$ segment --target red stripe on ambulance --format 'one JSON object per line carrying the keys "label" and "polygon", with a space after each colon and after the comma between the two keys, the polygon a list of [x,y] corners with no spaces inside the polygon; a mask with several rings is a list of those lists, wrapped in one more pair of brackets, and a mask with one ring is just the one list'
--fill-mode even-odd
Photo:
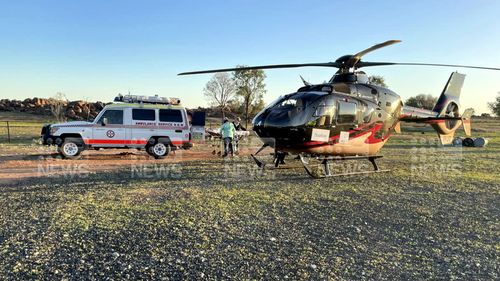
{"label": "red stripe on ambulance", "polygon": [[85,143],[90,145],[95,144],[120,144],[127,145],[125,144],[134,145],[143,145],[147,143],[147,140],[127,140],[107,139],[85,139],[84,141]]}

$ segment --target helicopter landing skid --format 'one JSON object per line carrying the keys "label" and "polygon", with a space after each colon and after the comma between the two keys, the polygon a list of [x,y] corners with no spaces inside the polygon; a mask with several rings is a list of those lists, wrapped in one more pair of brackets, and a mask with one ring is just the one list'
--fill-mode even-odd
{"label": "helicopter landing skid", "polygon": [[[378,166],[375,160],[384,156],[379,155],[371,156],[337,156],[317,157],[313,157],[307,156],[300,154],[299,157],[307,173],[312,177],[317,179],[321,178],[342,176],[362,174],[366,174],[382,172],[387,172],[391,170],[381,170]],[[374,170],[370,171],[362,171],[333,174],[329,166],[329,162],[338,161],[346,161],[349,160],[369,160],[372,165]],[[310,162],[311,158],[313,158],[319,162],[315,167]]]}
{"label": "helicopter landing skid", "polygon": [[251,154],[252,159],[253,159],[259,168],[264,168],[265,164],[254,156],[255,155]]}
{"label": "helicopter landing skid", "polygon": [[[279,165],[282,165],[286,163],[284,161],[286,154],[282,153],[274,153],[270,155],[273,155],[273,165],[276,169]],[[259,168],[265,168],[266,166],[266,164],[260,160],[253,154],[250,155],[255,162]]]}

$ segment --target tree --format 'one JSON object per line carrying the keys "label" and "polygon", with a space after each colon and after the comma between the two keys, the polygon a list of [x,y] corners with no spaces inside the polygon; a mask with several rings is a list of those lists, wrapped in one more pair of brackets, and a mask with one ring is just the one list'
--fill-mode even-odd
{"label": "tree", "polygon": [[[237,94],[242,100],[243,109],[245,116],[245,121],[246,127],[248,127],[248,123],[251,113],[255,112],[256,108],[263,104],[263,95],[265,92],[265,85],[264,81],[266,76],[263,70],[256,69],[254,70],[236,70],[233,75],[237,88]],[[237,67],[243,67],[242,65]]]}
{"label": "tree", "polygon": [[62,123],[66,121],[65,111],[68,103],[68,99],[66,98],[65,94],[59,92],[51,98],[49,98],[49,103],[51,112],[54,117],[57,121]]}
{"label": "tree", "polygon": [[497,95],[496,99],[494,102],[490,102],[489,101],[488,106],[492,113],[499,117],[500,117],[500,92],[498,92]]}
{"label": "tree", "polygon": [[260,98],[259,100],[255,102],[251,109],[250,115],[253,116],[254,116],[262,110],[266,105],[263,98]]}
{"label": "tree", "polygon": [[371,84],[379,86],[386,88],[388,87],[386,83],[385,82],[385,78],[381,76],[373,75],[374,76],[369,76],[368,80],[369,84]]}
{"label": "tree", "polygon": [[437,102],[437,98],[432,96],[432,95],[419,94],[419,95],[410,98],[406,100],[405,105],[432,110]]}
{"label": "tree", "polygon": [[229,103],[233,98],[236,92],[236,86],[232,78],[226,73],[216,73],[207,83],[203,91],[206,98],[212,106],[218,107],[221,112],[223,119],[225,116],[225,111],[228,107]]}
{"label": "tree", "polygon": [[83,109],[82,107],[82,111],[86,116],[86,121],[88,122],[90,119],[91,107],[91,103],[89,102],[90,98],[87,96],[83,98],[84,104],[85,102]]}

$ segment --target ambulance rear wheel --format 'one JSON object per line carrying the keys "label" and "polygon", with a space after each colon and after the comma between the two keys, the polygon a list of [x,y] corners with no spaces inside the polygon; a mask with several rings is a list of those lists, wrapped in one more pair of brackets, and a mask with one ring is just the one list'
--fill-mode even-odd
{"label": "ambulance rear wheel", "polygon": [[157,142],[157,143],[153,145],[148,148],[147,149],[148,154],[149,154],[157,159],[161,159],[167,156],[170,151],[170,146],[167,144],[161,142]]}
{"label": "ambulance rear wheel", "polygon": [[65,158],[70,159],[74,159],[78,158],[80,154],[83,150],[83,147],[76,141],[70,139],[66,139],[61,145],[58,149],[59,153]]}

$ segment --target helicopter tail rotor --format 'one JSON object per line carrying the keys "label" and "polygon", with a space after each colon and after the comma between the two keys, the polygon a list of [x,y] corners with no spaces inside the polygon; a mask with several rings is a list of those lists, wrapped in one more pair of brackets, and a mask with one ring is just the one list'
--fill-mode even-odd
{"label": "helicopter tail rotor", "polygon": [[470,136],[470,118],[473,113],[468,110],[461,116],[459,111],[460,109],[460,96],[465,77],[465,75],[457,72],[453,72],[447,82],[433,109],[433,111],[438,113],[438,118],[431,125],[437,132],[440,138],[442,144],[450,144],[453,139],[455,131],[462,125],[464,126],[464,131]]}
{"label": "helicopter tail rotor", "polygon": [[453,72],[450,76],[446,84],[433,109],[433,111],[438,112],[440,117],[446,116],[451,117],[458,117],[459,101],[460,96],[465,77],[465,75],[457,72]]}

